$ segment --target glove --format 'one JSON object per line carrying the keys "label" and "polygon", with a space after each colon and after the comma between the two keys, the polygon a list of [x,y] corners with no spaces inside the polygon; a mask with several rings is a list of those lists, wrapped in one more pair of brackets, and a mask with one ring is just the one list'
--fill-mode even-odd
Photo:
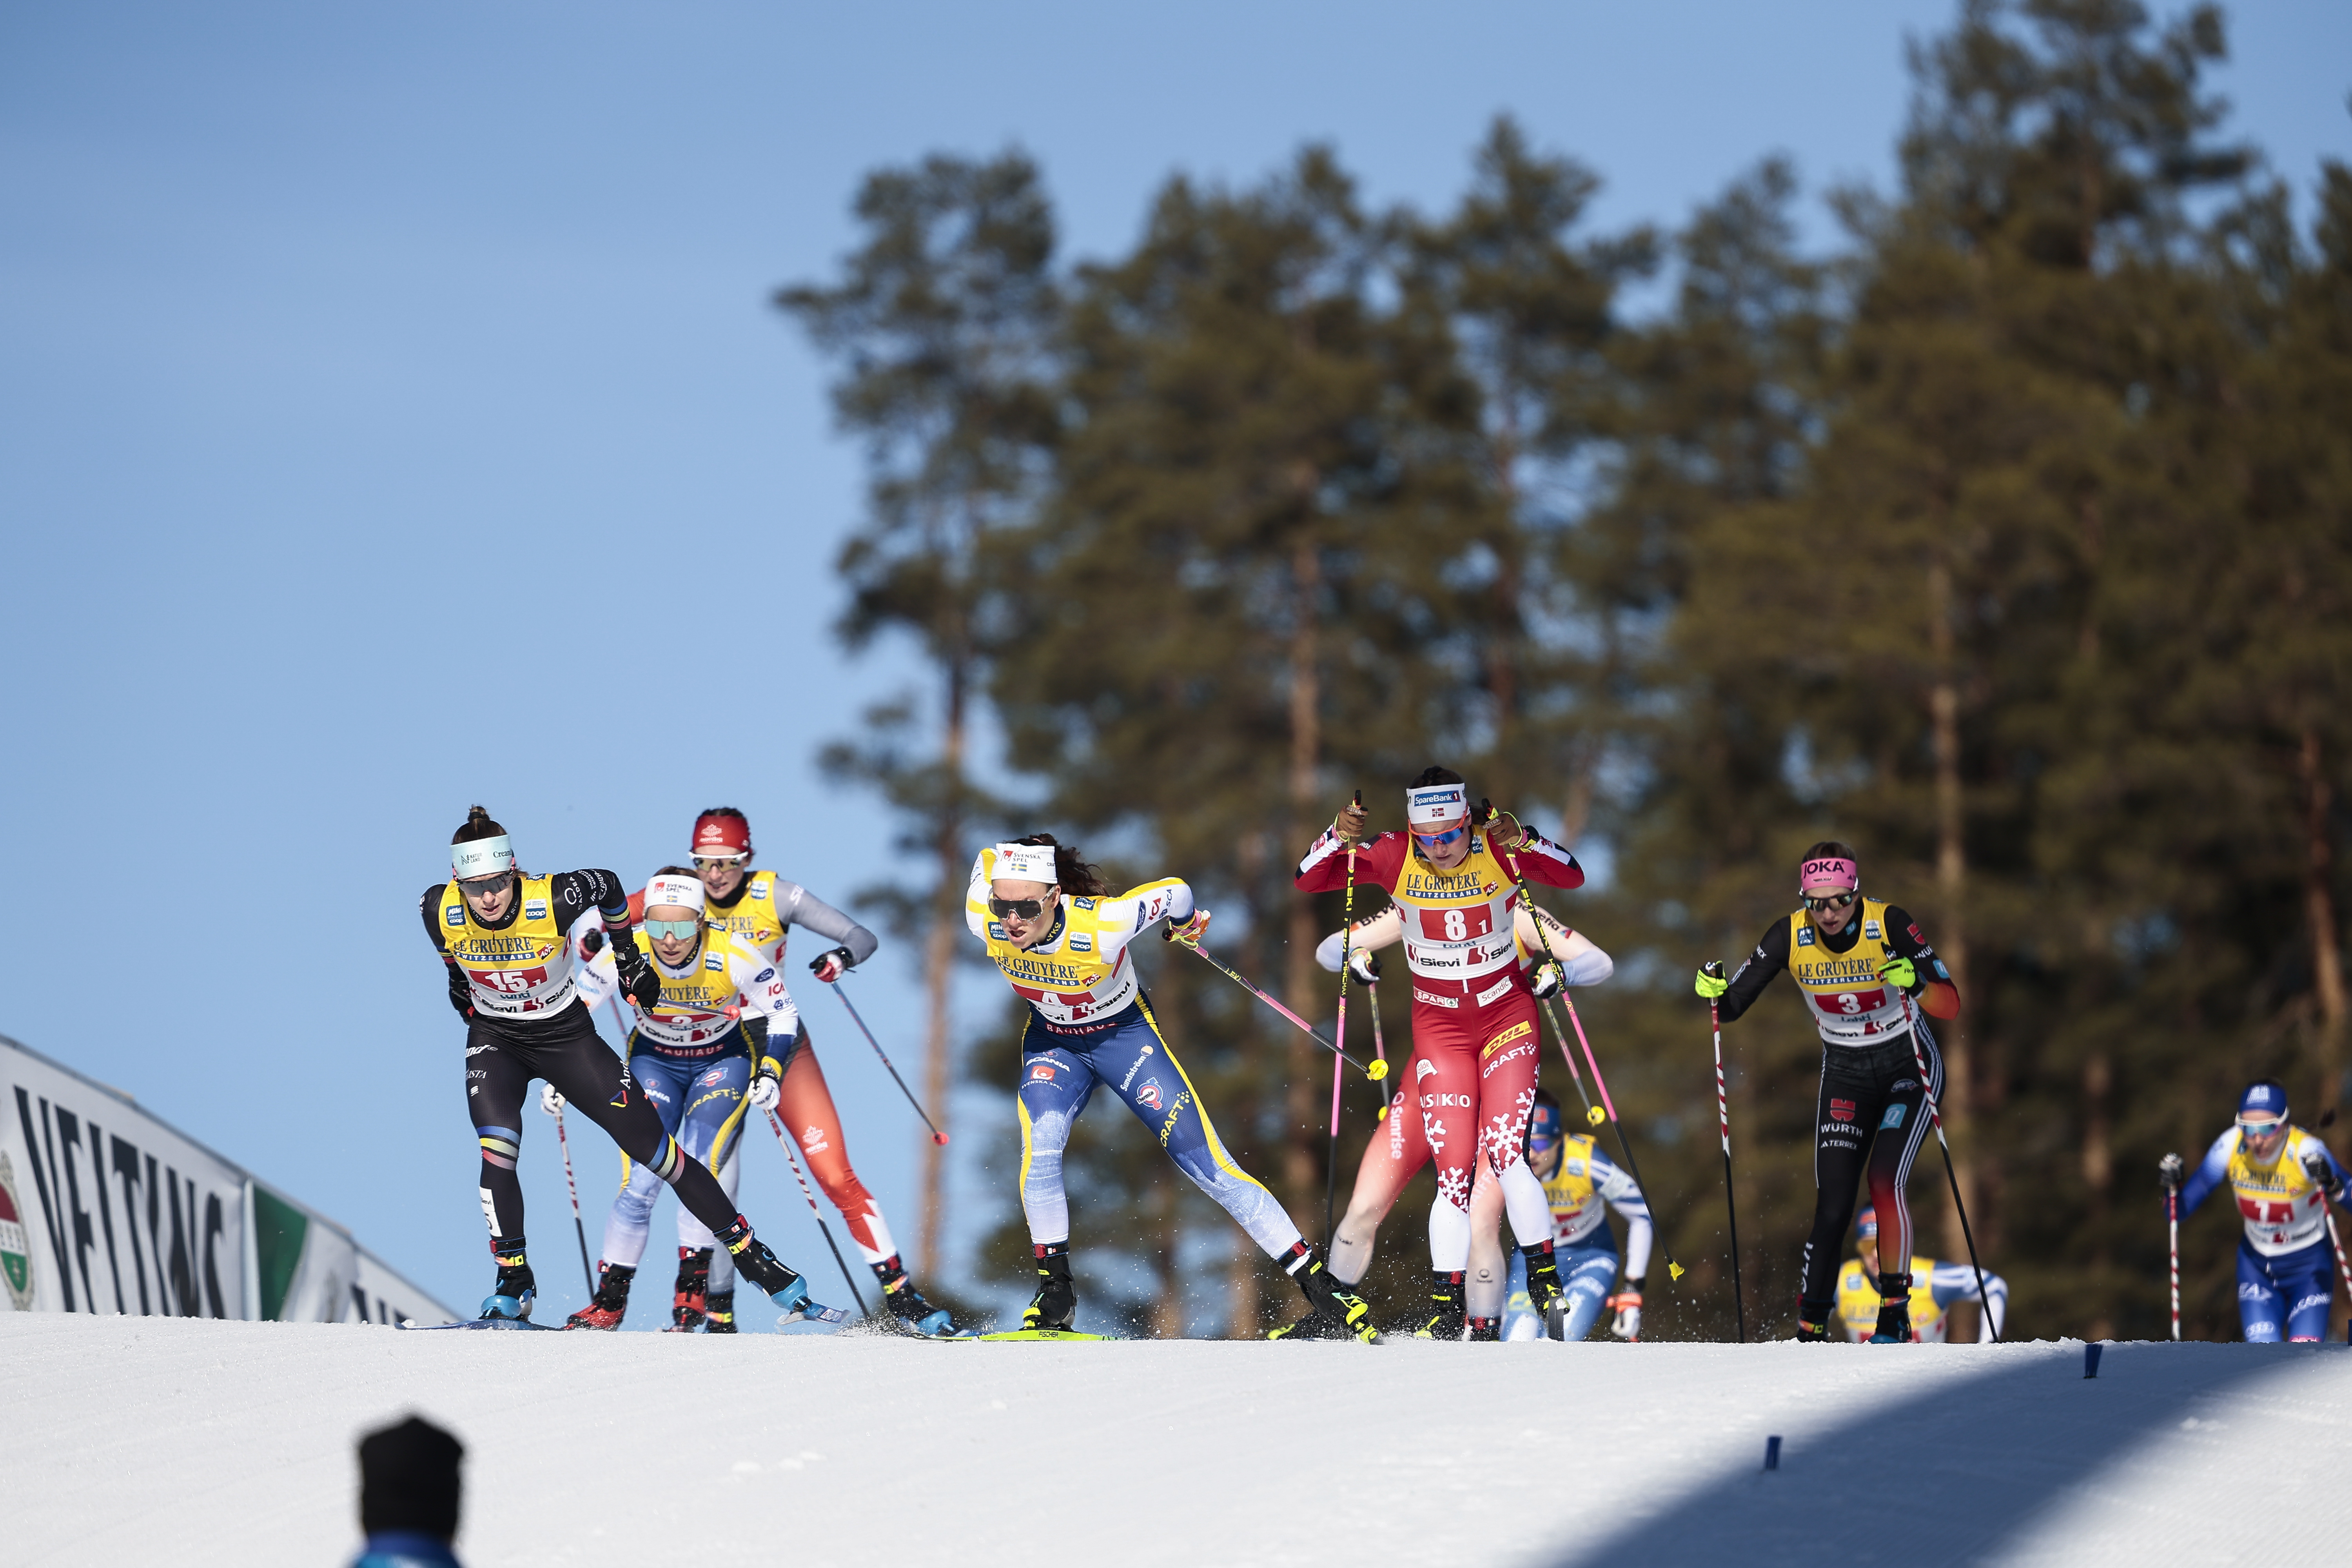
{"label": "glove", "polygon": [[856,963],[850,948],[844,946],[824,952],[809,964],[810,971],[819,981],[829,984],[836,980]]}
{"label": "glove", "polygon": [[634,941],[617,942],[612,943],[621,990],[641,1012],[649,1011],[659,1001],[661,991],[660,981],[642,951]]}
{"label": "glove", "polygon": [[448,996],[451,1004],[461,1018],[471,1020],[473,1014],[469,981],[464,969],[453,961],[445,959],[448,973],[447,978]]}
{"label": "glove", "polygon": [[1504,852],[1515,851],[1528,845],[1531,837],[1510,813],[1493,813],[1490,803],[1482,801],[1482,806],[1486,812],[1486,836],[1490,847]]}
{"label": "glove", "polygon": [[[774,1057],[762,1057],[750,1086],[747,1097],[752,1106],[764,1111],[774,1106],[778,1100],[781,1070]],[[788,1049],[792,1038],[787,1036],[785,1043]]]}
{"label": "glove", "polygon": [[2168,1153],[2159,1161],[2158,1171],[2160,1186],[2168,1193],[2176,1193],[2182,1187],[2185,1170],[2183,1160],[2178,1153]]}
{"label": "glove", "polygon": [[583,934],[579,944],[581,956],[583,963],[593,961],[603,950],[606,943],[604,933],[600,930],[590,930]]}
{"label": "glove", "polygon": [[1696,973],[1694,988],[1696,994],[1702,998],[1712,1001],[1720,998],[1728,991],[1728,982],[1719,975],[1710,974],[1703,968]]}
{"label": "glove", "polygon": [[1196,948],[1210,921],[1212,916],[1208,910],[1196,909],[1194,914],[1181,925],[1171,920],[1163,933],[1164,940]]}
{"label": "glove", "polygon": [[1358,947],[1351,952],[1349,965],[1357,980],[1369,984],[1379,981],[1381,972],[1376,952]]}
{"label": "glove", "polygon": [[1360,793],[1358,797],[1341,808],[1334,820],[1333,830],[1344,841],[1353,844],[1361,844],[1364,840],[1369,814],[1362,805]]}
{"label": "glove", "polygon": [[541,1102],[543,1112],[551,1117],[559,1115],[566,1102],[565,1098],[550,1083],[542,1083]]}
{"label": "glove", "polygon": [[1916,994],[1919,988],[1916,968],[1912,959],[1897,953],[1882,964],[1877,971],[1879,977],[1890,982],[1906,993]]}
{"label": "glove", "polygon": [[1560,965],[1556,962],[1548,961],[1538,967],[1531,976],[1531,988],[1534,995],[1539,999],[1549,998],[1558,994],[1565,982],[1565,974]]}
{"label": "glove", "polygon": [[2305,1172],[2317,1188],[2331,1201],[2341,1201],[2343,1186],[2325,1152],[2315,1150],[2305,1154],[2302,1162]]}
{"label": "glove", "polygon": [[1629,1279],[1626,1289],[1609,1298],[1606,1303],[1615,1313],[1611,1331],[1614,1337],[1630,1342],[1638,1341],[1643,1299],[1638,1281]]}

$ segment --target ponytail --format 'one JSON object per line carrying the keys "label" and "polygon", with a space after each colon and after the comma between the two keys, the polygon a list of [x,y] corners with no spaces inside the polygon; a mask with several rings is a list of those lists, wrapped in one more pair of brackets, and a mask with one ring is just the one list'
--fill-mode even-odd
{"label": "ponytail", "polygon": [[1103,897],[1110,895],[1112,889],[1104,879],[1098,867],[1085,860],[1077,847],[1061,845],[1053,835],[1040,833],[1011,841],[1026,846],[1049,847],[1054,849],[1056,884],[1062,891],[1077,897]]}
{"label": "ponytail", "polygon": [[479,805],[470,806],[466,822],[454,833],[450,842],[454,845],[505,836],[507,830],[490,817],[485,807]]}

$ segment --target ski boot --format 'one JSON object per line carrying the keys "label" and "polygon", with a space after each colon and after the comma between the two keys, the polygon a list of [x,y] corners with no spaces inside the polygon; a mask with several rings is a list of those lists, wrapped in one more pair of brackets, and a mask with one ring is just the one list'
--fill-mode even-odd
{"label": "ski boot", "polygon": [[740,1215],[719,1237],[733,1257],[738,1271],[784,1310],[786,1321],[800,1317],[811,1304],[810,1292],[803,1277],[778,1259],[752,1233],[749,1222]]}
{"label": "ski boot", "polygon": [[1876,1279],[1882,1302],[1877,1322],[1867,1343],[1908,1343],[1915,1340],[1908,1310],[1912,1283],[1912,1276],[1907,1272],[1882,1272]]}
{"label": "ski boot", "polygon": [[1549,1239],[1532,1246],[1522,1244],[1518,1248],[1524,1259],[1529,1301],[1535,1312],[1549,1321],[1553,1309],[1566,1305],[1565,1287],[1558,1272],[1554,1243]]}
{"label": "ski boot", "polygon": [[535,1279],[528,1262],[522,1237],[493,1243],[493,1253],[499,1268],[492,1293],[484,1300],[479,1314],[480,1319],[528,1320],[536,1298]]}
{"label": "ski boot", "polygon": [[570,1315],[564,1326],[566,1330],[617,1331],[625,1315],[635,1267],[600,1261],[598,1288],[586,1307]]}
{"label": "ski boot", "polygon": [[1036,1274],[1040,1283],[1034,1297],[1024,1310],[1022,1324],[1023,1331],[1072,1329],[1076,1306],[1068,1243],[1035,1245]]}
{"label": "ski boot", "polygon": [[1458,1341],[1463,1338],[1466,1328],[1465,1296],[1465,1270],[1433,1273],[1431,1300],[1432,1314],[1412,1335],[1419,1339]]}
{"label": "ski boot", "polygon": [[708,1280],[712,1249],[678,1248],[678,1267],[674,1287],[673,1321],[665,1332],[692,1332],[705,1324],[707,1314]]}
{"label": "ski boot", "polygon": [[711,1290],[706,1296],[704,1331],[709,1334],[733,1334],[738,1332],[733,1308],[734,1292],[731,1288],[725,1290]]}
{"label": "ski boot", "polygon": [[1356,1338],[1366,1343],[1377,1342],[1380,1335],[1371,1321],[1368,1306],[1355,1292],[1331,1277],[1319,1253],[1302,1240],[1295,1244],[1280,1261],[1286,1272],[1297,1281],[1311,1305],[1312,1316],[1321,1321],[1327,1331],[1289,1337]]}
{"label": "ski boot", "polygon": [[1502,1339],[1499,1318],[1471,1316],[1466,1319],[1467,1339],[1473,1342],[1499,1342]]}
{"label": "ski boot", "polygon": [[1831,1337],[1831,1321],[1835,1303],[1800,1300],[1795,1340],[1801,1342],[1827,1342]]}
{"label": "ski boot", "polygon": [[937,1338],[955,1337],[959,1331],[947,1310],[932,1306],[915,1287],[897,1254],[871,1267],[882,1289],[887,1313],[920,1336]]}

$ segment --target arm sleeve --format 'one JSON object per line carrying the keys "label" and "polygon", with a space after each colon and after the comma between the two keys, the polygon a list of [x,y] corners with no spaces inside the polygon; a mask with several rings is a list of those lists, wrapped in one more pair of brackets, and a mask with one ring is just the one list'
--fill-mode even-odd
{"label": "arm sleeve", "polygon": [[1194,909],[1193,895],[1187,882],[1171,877],[1143,885],[1097,905],[1103,927],[1097,942],[1099,955],[1106,963],[1114,961],[1135,936],[1162,919],[1181,921],[1191,919]]}
{"label": "arm sleeve", "polygon": [[1568,889],[1582,887],[1586,874],[1571,852],[1521,825],[1527,839],[1519,848],[1506,855],[1516,873],[1530,882]]}
{"label": "arm sleeve", "polygon": [[608,938],[626,940],[633,927],[626,889],[615,874],[608,870],[590,868],[557,874],[551,881],[551,895],[557,907],[559,924],[570,940],[578,940],[583,916],[599,915]]}
{"label": "arm sleeve", "polygon": [[747,1009],[767,1021],[767,1035],[774,1040],[784,1041],[799,1032],[799,1014],[782,974],[761,954],[748,950],[739,940],[731,944],[730,954],[730,969]]}
{"label": "arm sleeve", "polygon": [[[1392,905],[1380,913],[1355,922],[1352,947],[1360,951],[1375,951],[1401,941],[1402,927],[1401,911]],[[1316,952],[1317,963],[1328,972],[1338,973],[1343,962],[1343,932],[1333,932],[1322,941]]]}
{"label": "arm sleeve", "polygon": [[[1300,861],[1295,884],[1303,890],[1313,892],[1341,890],[1347,885],[1349,863],[1348,847],[1334,828],[1326,828]],[[1355,874],[1358,886],[1376,885],[1385,887],[1393,885],[1406,852],[1404,835],[1391,831],[1381,834],[1359,848],[1355,858]]]}
{"label": "arm sleeve", "polygon": [[1913,959],[1920,976],[1919,989],[1914,993],[1922,1010],[1936,1018],[1951,1019],[1958,1016],[1961,1001],[1946,966],[1926,941],[1916,921],[1899,907],[1889,904],[1885,911],[1889,943],[1896,952]]}
{"label": "arm sleeve", "polygon": [[2215,1188],[2226,1181],[2229,1160],[2233,1151],[2236,1132],[2233,1127],[2221,1134],[2209,1149],[2203,1160],[2184,1184],[2180,1195],[2179,1215],[2184,1219],[2195,1210]]}
{"label": "arm sleeve", "polygon": [[1590,1156],[1590,1167],[1595,1186],[1609,1206],[1624,1217],[1627,1223],[1624,1271],[1631,1279],[1646,1277],[1654,1242],[1654,1225],[1643,1194],[1629,1173],[1618,1166],[1596,1146]]}
{"label": "arm sleeve", "polygon": [[872,931],[845,913],[808,893],[800,884],[780,880],[775,885],[773,896],[780,919],[811,931],[850,951],[852,966],[864,963],[877,949],[879,941]]}
{"label": "arm sleeve", "polygon": [[1591,941],[1546,911],[1523,905],[1514,911],[1514,928],[1524,968],[1544,963],[1548,939],[1549,954],[1560,963],[1569,985],[1588,986],[1601,984],[1613,974],[1613,960]]}
{"label": "arm sleeve", "polygon": [[420,901],[420,912],[428,938],[436,951],[446,956],[446,943],[439,927],[438,910],[448,884],[444,882],[435,884],[425,892]]}
{"label": "arm sleeve", "polygon": [[1718,1016],[1727,1023],[1742,1016],[1776,976],[1787,969],[1789,952],[1789,923],[1783,919],[1767,929],[1751,955],[1732,976],[1727,990],[1718,1002]]}
{"label": "arm sleeve", "polygon": [[[1958,1301],[1976,1300],[1978,1291],[1976,1269],[1969,1263],[1937,1263],[1928,1282],[1933,1298],[1939,1308],[1948,1308]],[[2005,1327],[2008,1287],[2002,1277],[1987,1270],[1983,1276],[1984,1295],[1990,1309],[1990,1318],[1980,1320],[1978,1343],[1991,1342]]]}

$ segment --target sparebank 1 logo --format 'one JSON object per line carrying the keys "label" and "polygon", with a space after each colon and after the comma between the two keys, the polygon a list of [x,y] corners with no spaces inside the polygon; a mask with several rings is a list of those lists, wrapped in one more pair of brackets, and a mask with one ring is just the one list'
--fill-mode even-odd
{"label": "sparebank 1 logo", "polygon": [[5,1152],[0,1152],[0,1278],[5,1279],[16,1311],[26,1311],[32,1309],[31,1250],[22,1219],[10,1162]]}

